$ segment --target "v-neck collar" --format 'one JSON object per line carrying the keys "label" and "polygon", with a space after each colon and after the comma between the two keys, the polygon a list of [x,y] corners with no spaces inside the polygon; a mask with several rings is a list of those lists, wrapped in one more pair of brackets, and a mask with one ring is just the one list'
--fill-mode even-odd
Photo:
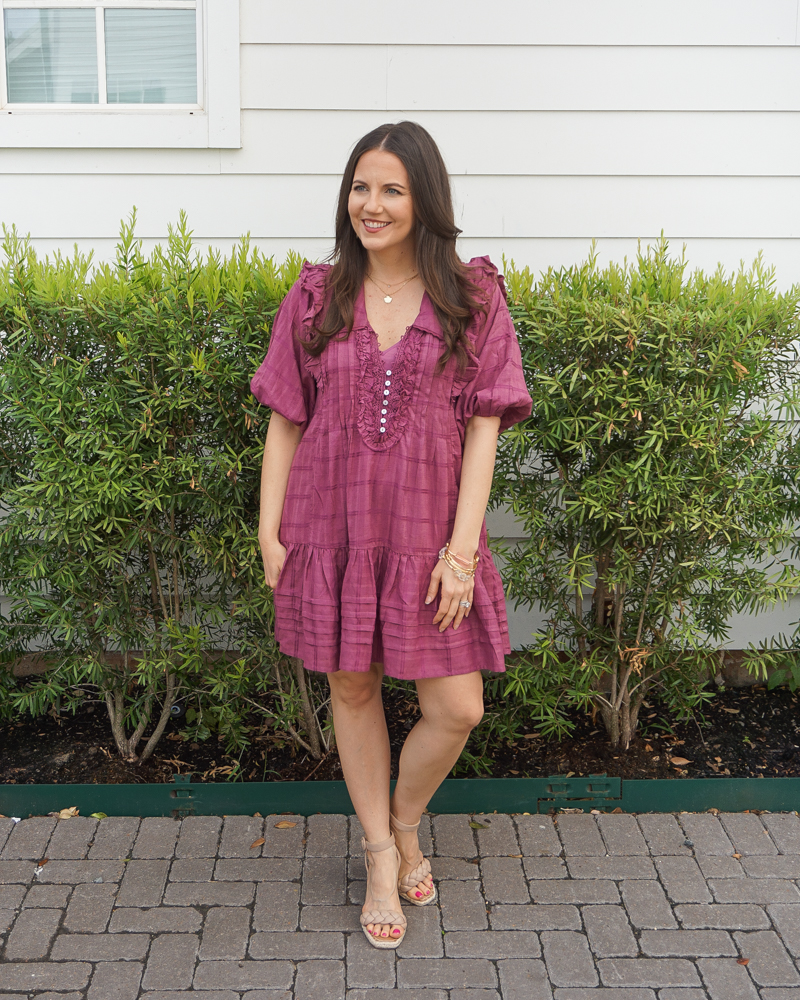
{"label": "v-neck collar", "polygon": [[[444,339],[442,330],[437,318],[431,301],[428,292],[424,290],[419,312],[417,316],[407,329],[415,328],[432,334],[440,339]],[[354,303],[354,329],[366,329],[371,331],[380,352],[377,335],[371,325],[367,314],[365,300],[363,284]]]}

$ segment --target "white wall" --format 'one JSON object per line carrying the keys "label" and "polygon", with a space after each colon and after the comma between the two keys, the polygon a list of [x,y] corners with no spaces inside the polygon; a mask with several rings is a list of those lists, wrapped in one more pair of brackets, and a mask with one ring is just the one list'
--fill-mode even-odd
{"label": "white wall", "polygon": [[[340,172],[353,141],[380,122],[412,118],[428,127],[440,143],[454,180],[463,255],[503,255],[538,269],[583,259],[593,238],[598,239],[601,260],[635,254],[637,240],[652,241],[663,230],[678,252],[685,242],[690,266],[733,268],[762,250],[784,288],[800,279],[800,0],[494,0],[406,0],[401,6],[384,0],[305,0],[241,0],[242,149],[227,150],[89,149],[0,149],[0,220],[30,234],[41,251],[78,246],[111,256],[120,219],[138,206],[138,232],[148,246],[163,238],[168,224],[185,208],[199,244],[227,249],[248,230],[257,245],[281,258],[291,248],[315,260],[330,250],[334,201]],[[519,617],[512,626],[518,642],[532,623]],[[800,616],[798,609],[785,614],[779,629]],[[736,630],[738,645],[751,626]]]}

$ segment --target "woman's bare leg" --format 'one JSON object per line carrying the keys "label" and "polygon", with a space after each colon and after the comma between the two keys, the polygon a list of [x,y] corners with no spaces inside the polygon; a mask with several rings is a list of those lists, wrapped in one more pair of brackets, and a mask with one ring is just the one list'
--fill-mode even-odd
{"label": "woman's bare leg", "polygon": [[[461,753],[472,729],[479,723],[483,715],[483,680],[480,671],[456,676],[421,679],[416,681],[421,717],[406,739],[400,758],[398,779],[391,803],[391,811],[399,821],[409,824],[416,823],[436,790],[452,769]],[[412,870],[422,860],[416,833],[395,832],[397,843],[402,859],[401,874]],[[422,898],[430,893],[433,881],[430,877],[416,888]]]}
{"label": "woman's bare leg", "polygon": [[[375,842],[387,839],[390,835],[389,816],[390,746],[381,693],[382,669],[381,664],[372,664],[369,672],[339,671],[328,675],[337,747],[349,795],[368,841]],[[372,890],[379,899],[392,901],[390,906],[400,912],[400,904],[396,881],[397,871],[394,851],[388,850],[372,854]],[[399,929],[391,925],[367,925],[368,931],[385,938],[399,936],[391,931]],[[374,900],[368,895],[363,910],[374,909]]]}

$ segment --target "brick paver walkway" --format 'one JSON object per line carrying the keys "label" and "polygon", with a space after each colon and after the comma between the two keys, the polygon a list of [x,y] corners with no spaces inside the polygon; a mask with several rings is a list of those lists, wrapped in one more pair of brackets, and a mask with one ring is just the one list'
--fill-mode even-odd
{"label": "brick paver walkway", "polygon": [[422,846],[432,856],[440,905],[406,909],[410,928],[398,953],[372,950],[357,927],[365,877],[357,819],[337,815],[246,817],[133,818],[0,820],[0,998],[38,996],[44,1000],[179,1000],[186,990],[203,1000],[431,1000],[800,1000],[800,820],[795,814],[563,815],[558,816],[442,815],[423,819]]}

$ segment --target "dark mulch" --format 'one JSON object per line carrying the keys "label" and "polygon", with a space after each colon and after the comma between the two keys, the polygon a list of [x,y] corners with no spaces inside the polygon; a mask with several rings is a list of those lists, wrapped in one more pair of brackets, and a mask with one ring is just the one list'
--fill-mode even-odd
{"label": "dark mulch", "polygon": [[[491,748],[492,777],[539,777],[555,774],[606,774],[623,778],[740,777],[800,776],[800,728],[797,710],[798,698],[784,688],[769,692],[763,687],[730,689],[716,695],[703,714],[690,722],[676,723],[667,716],[655,701],[644,712],[641,730],[627,751],[610,747],[598,719],[576,715],[573,735],[560,741],[544,740],[531,725],[523,737]],[[182,737],[180,719],[170,724],[153,758],[142,765],[127,764],[116,754],[104,708],[89,705],[76,715],[49,716],[0,725],[0,783],[156,783],[169,781],[174,773],[194,773],[194,780],[223,781],[235,777],[249,781],[342,779],[342,772],[335,749],[320,762],[293,747],[291,739],[269,731],[254,735],[251,745],[240,754],[226,755],[223,742],[214,737],[202,743],[190,743]],[[385,692],[395,765],[403,739],[417,718],[416,706],[401,689]]]}

